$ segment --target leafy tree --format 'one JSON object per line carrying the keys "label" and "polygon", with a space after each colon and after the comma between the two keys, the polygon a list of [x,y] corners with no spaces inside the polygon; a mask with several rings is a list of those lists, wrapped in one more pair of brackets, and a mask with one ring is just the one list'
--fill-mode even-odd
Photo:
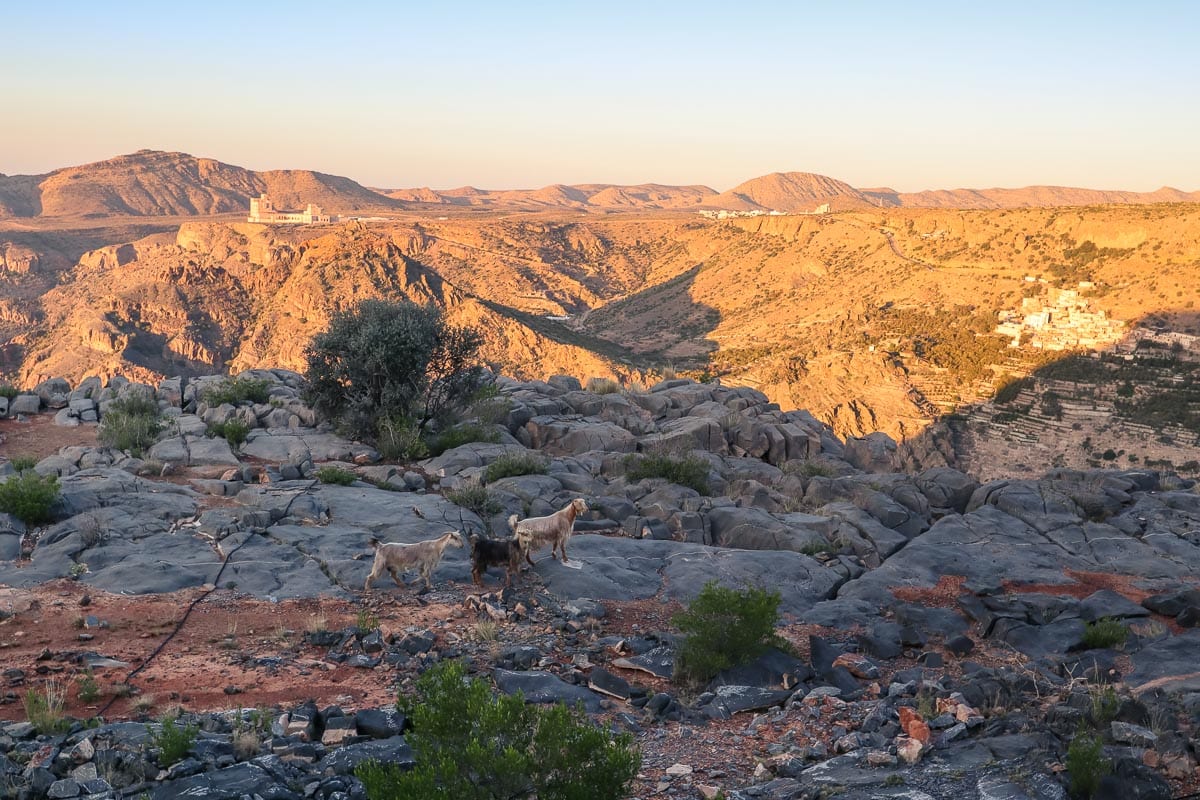
{"label": "leafy tree", "polygon": [[366,300],[334,316],[328,330],[314,337],[306,352],[308,385],[305,398],[319,411],[340,422],[352,432],[362,435],[373,433],[380,418],[409,417],[415,421],[417,432],[425,431],[430,422],[443,422],[453,410],[467,402],[482,383],[483,371],[475,365],[483,338],[477,329],[447,325],[438,308],[401,301]]}
{"label": "leafy tree", "polygon": [[494,696],[485,681],[467,680],[464,666],[449,660],[430,669],[417,680],[418,698],[408,711],[414,727],[409,737],[417,757],[416,768],[405,772],[395,765],[366,762],[355,770],[371,800],[519,800],[526,797],[541,800],[619,800],[636,774],[641,760],[629,734],[615,735],[592,724],[582,711],[558,704],[544,708],[527,704],[522,694]]}

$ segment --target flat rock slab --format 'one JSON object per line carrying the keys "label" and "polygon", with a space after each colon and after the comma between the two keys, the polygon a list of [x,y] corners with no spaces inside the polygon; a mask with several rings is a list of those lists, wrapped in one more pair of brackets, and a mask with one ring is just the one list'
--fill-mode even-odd
{"label": "flat rock slab", "polygon": [[569,707],[581,702],[589,713],[595,713],[601,709],[601,700],[599,695],[586,688],[565,682],[548,672],[534,670],[517,672],[497,668],[492,671],[497,687],[506,694],[514,694],[520,690],[527,702],[536,703],[566,703]]}
{"label": "flat rock slab", "polygon": [[565,567],[547,555],[536,562],[536,570],[552,593],[564,601],[582,598],[621,600],[645,599],[665,591],[665,597],[687,603],[697,595],[706,582],[712,580],[735,589],[756,586],[780,591],[780,614],[800,615],[815,603],[830,596],[842,582],[842,577],[809,557],[793,552],[732,550],[682,542],[632,539],[584,534],[572,537],[568,546],[568,555],[578,568]]}

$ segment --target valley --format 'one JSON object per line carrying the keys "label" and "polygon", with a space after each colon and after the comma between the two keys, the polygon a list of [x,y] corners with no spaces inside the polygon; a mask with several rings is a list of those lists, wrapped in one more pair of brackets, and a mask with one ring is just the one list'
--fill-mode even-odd
{"label": "valley", "polygon": [[[1113,195],[1127,204],[996,208],[907,208],[921,199],[862,189],[806,173],[766,176],[721,194],[699,187],[565,187],[532,205],[528,192],[376,193],[344,178],[299,171],[256,173],[188,155],[144,152],[31,180],[1,179],[8,214],[0,219],[0,367],[12,383],[31,386],[48,377],[125,374],[143,381],[273,366],[302,370],[306,343],[336,311],[367,297],[404,298],[442,306],[449,320],[485,331],[487,363],[517,378],[612,376],[630,388],[673,374],[754,387],[785,409],[805,408],[844,436],[884,431],[920,457],[950,447],[965,464],[985,452],[997,475],[1096,462],[1082,442],[1093,427],[1086,414],[1104,415],[1107,436],[1140,435],[1112,405],[1114,387],[1085,381],[1066,388],[1041,372],[1074,352],[1145,362],[1147,334],[1185,336],[1185,358],[1199,332],[1200,204],[1149,202],[1153,196]],[[239,193],[271,190],[293,206],[314,199],[345,218],[331,225],[250,224],[234,207]],[[1189,411],[1146,438],[1156,446],[1123,455],[1183,464],[1197,428]],[[1191,384],[1173,379],[1174,367],[1160,365],[1157,379],[1139,385],[1138,401],[1165,404]],[[1003,194],[1012,203],[1099,198],[1100,194],[1036,191]],[[694,210],[723,203],[730,209],[773,208],[773,212],[715,220]],[[1017,380],[1026,388],[1011,407],[992,402],[997,391]],[[1047,392],[1064,402],[1063,419],[1038,415]],[[809,209],[819,201],[832,203],[832,213],[783,213],[774,209]],[[623,198],[620,211],[583,201],[596,196]]]}

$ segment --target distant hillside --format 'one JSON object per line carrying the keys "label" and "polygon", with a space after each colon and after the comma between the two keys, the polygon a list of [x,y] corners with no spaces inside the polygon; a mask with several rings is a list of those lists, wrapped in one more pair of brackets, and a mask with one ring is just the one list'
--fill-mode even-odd
{"label": "distant hillside", "polygon": [[1200,191],[1189,193],[1165,186],[1153,192],[1135,192],[1115,190],[1099,190],[1052,186],[1030,186],[1016,189],[997,188],[977,190],[973,189],[931,190],[913,193],[901,193],[888,188],[862,189],[862,194],[871,199],[875,205],[889,207],[987,209],[1033,207],[1086,206],[1120,204],[1140,204],[1186,202],[1200,202]]}
{"label": "distant hillside", "polygon": [[555,184],[537,189],[483,190],[468,186],[449,190],[434,190],[427,188],[401,189],[384,192],[388,197],[407,202],[515,210],[540,210],[558,208],[570,208],[584,210],[684,210],[713,207],[711,201],[718,193],[706,186],[670,186],[651,183],[636,185],[590,184],[574,185]]}
{"label": "distant hillside", "polygon": [[841,181],[818,174],[802,172],[787,172],[770,174],[749,180],[713,198],[706,204],[725,209],[738,210],[774,210],[784,212],[812,211],[817,206],[828,202],[835,211],[879,205],[853,187]]}
{"label": "distant hillside", "polygon": [[347,178],[303,170],[256,171],[182,153],[144,150],[95,163],[65,168],[40,176],[0,176],[0,217],[149,216],[187,216],[249,211],[249,198],[266,191],[281,208],[299,208],[311,202],[337,214],[341,212],[401,208],[403,203],[372,191]]}

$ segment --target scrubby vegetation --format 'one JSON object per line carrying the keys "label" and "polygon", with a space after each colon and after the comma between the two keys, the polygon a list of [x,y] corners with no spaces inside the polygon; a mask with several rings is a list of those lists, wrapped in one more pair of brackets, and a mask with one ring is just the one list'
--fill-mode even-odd
{"label": "scrubby vegetation", "polygon": [[357,475],[347,470],[331,466],[325,466],[317,470],[316,476],[321,483],[345,486],[353,484],[357,479]]}
{"label": "scrubby vegetation", "polygon": [[246,423],[238,419],[230,419],[222,423],[215,423],[208,426],[208,434],[223,438],[233,447],[237,447],[246,441],[250,428]]}
{"label": "scrubby vegetation", "polygon": [[1091,798],[1099,786],[1101,779],[1112,771],[1111,761],[1103,755],[1103,743],[1101,737],[1080,731],[1072,740],[1068,749],[1065,761],[1070,780],[1070,792],[1073,797],[1082,799]]}
{"label": "scrubby vegetation", "polygon": [[620,393],[622,388],[620,383],[612,378],[593,377],[588,379],[585,387],[586,391],[596,394],[611,394]]}
{"label": "scrubby vegetation", "polygon": [[371,800],[580,800],[620,800],[640,768],[640,756],[629,733],[617,735],[593,724],[582,711],[557,704],[547,707],[526,703],[523,695],[494,695],[484,681],[467,678],[463,665],[449,660],[432,668],[417,680],[417,696],[400,704],[414,724],[409,739],[416,754],[417,765],[408,772],[395,765],[366,762],[355,770]]}
{"label": "scrubby vegetation", "polygon": [[9,400],[11,400],[17,396],[20,392],[15,386],[6,383],[4,384],[0,384],[0,396]]}
{"label": "scrubby vegetation", "polygon": [[212,408],[223,404],[238,405],[245,402],[249,402],[261,404],[268,402],[270,385],[267,380],[236,377],[231,377],[204,389],[201,393],[201,399]]}
{"label": "scrubby vegetation", "polygon": [[151,742],[159,751],[158,761],[164,767],[175,764],[187,756],[195,742],[199,731],[198,726],[191,724],[180,726],[172,715],[162,719],[159,731],[151,734]]}
{"label": "scrubby vegetation", "polygon": [[143,394],[134,394],[112,402],[104,411],[98,431],[99,440],[105,445],[138,456],[153,444],[165,426],[160,414],[158,403],[154,398]]}
{"label": "scrubby vegetation", "polygon": [[488,489],[480,485],[468,485],[458,489],[447,492],[445,496],[451,502],[473,512],[481,518],[486,519],[505,510],[500,502]]}
{"label": "scrubby vegetation", "polygon": [[69,723],[64,714],[66,695],[65,687],[53,679],[46,682],[41,691],[30,687],[21,698],[27,721],[31,723],[39,734],[61,733],[68,729]]}
{"label": "scrubby vegetation", "polygon": [[710,467],[709,462],[702,457],[693,455],[678,457],[665,454],[647,454],[643,455],[631,455],[626,458],[626,478],[633,481],[651,478],[662,478],[676,484],[690,488],[703,495],[709,494],[708,477]]}
{"label": "scrubby vegetation", "polygon": [[1128,636],[1128,628],[1118,619],[1107,617],[1086,624],[1082,640],[1084,647],[1088,649],[1111,648],[1124,644]]}
{"label": "scrubby vegetation", "polygon": [[547,473],[548,467],[546,460],[539,455],[528,453],[509,453],[499,457],[487,466],[484,473],[484,483],[491,483],[506,477]]}
{"label": "scrubby vegetation", "polygon": [[705,684],[721,671],[752,660],[770,646],[779,643],[775,631],[781,594],[752,586],[740,591],[720,586],[716,581],[709,581],[685,610],[676,615],[672,621],[685,635],[676,657],[676,680],[697,685]]}
{"label": "scrubby vegetation", "polygon": [[430,453],[429,448],[415,422],[407,417],[398,415],[380,417],[376,429],[376,445],[384,459],[396,461],[414,461],[428,457]]}
{"label": "scrubby vegetation", "polygon": [[498,442],[500,438],[499,433],[495,428],[475,423],[464,423],[447,429],[437,434],[429,443],[428,449],[433,456],[439,455],[447,450],[466,444],[475,442],[492,443]]}
{"label": "scrubby vegetation", "polygon": [[453,412],[467,406],[483,382],[483,371],[475,365],[483,336],[473,328],[448,326],[437,307],[416,305],[408,301],[394,302],[367,300],[334,316],[328,330],[314,337],[306,352],[307,401],[318,411],[339,422],[344,429],[356,435],[375,435],[378,417],[406,417],[415,421],[416,430],[423,433],[432,421],[446,422]]}
{"label": "scrubby vegetation", "polygon": [[26,469],[0,482],[0,512],[10,514],[28,525],[38,525],[48,522],[52,519],[51,509],[58,498],[60,490],[56,475],[42,476],[30,469]]}

